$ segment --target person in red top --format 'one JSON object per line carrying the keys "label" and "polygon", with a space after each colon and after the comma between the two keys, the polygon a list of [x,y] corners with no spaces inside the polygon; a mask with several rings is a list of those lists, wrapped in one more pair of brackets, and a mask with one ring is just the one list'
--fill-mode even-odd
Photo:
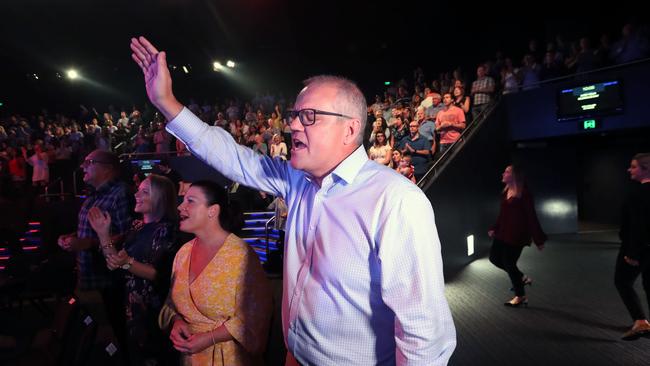
{"label": "person in red top", "polygon": [[8,169],[11,176],[12,181],[16,189],[22,189],[24,185],[26,178],[25,159],[24,161],[23,157],[13,148],[8,149],[9,156]]}
{"label": "person in red top", "polygon": [[541,228],[534,207],[533,197],[526,187],[522,173],[517,166],[509,165],[502,174],[502,181],[505,185],[502,196],[499,215],[496,223],[488,230],[488,235],[494,240],[490,253],[490,261],[497,267],[507,272],[511,280],[515,295],[510,301],[503,303],[507,306],[515,307],[528,304],[524,286],[533,282],[529,278],[524,276],[517,266],[517,262],[524,247],[530,245],[532,239],[539,250],[543,249],[547,237]]}

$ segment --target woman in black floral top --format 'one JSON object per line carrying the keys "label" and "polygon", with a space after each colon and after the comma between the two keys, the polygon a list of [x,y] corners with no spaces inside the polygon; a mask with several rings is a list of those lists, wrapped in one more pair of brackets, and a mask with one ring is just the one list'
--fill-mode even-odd
{"label": "woman in black floral top", "polygon": [[123,270],[125,281],[125,302],[128,355],[132,365],[149,365],[170,364],[174,362],[166,350],[172,350],[167,345],[168,340],[159,329],[157,322],[157,316],[166,298],[169,287],[169,279],[174,256],[177,250],[176,240],[177,224],[176,194],[173,183],[169,179],[152,173],[140,185],[135,195],[135,212],[142,214],[143,219],[134,221],[131,230],[125,235],[123,249],[118,252],[112,243],[109,230],[111,220],[110,215],[96,208],[91,209],[89,213],[89,221],[99,237],[102,250],[105,254],[108,268],[112,270]]}

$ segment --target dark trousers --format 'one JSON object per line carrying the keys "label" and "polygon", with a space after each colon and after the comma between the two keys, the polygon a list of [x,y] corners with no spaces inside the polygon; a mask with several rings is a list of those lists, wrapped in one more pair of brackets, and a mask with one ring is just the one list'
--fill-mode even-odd
{"label": "dark trousers", "polygon": [[472,106],[472,110],[471,110],[473,121],[477,119],[477,118],[481,113],[484,110],[488,107],[489,103],[484,103],[486,104],[474,105]]}
{"label": "dark trousers", "polygon": [[516,296],[525,296],[524,284],[522,279],[524,274],[517,268],[517,262],[523,250],[523,246],[510,245],[496,239],[494,239],[491,249],[489,259],[492,264],[508,273]]}
{"label": "dark trousers", "polygon": [[635,266],[629,265],[624,259],[624,254],[620,251],[617,258],[615,273],[615,284],[621,298],[633,320],[638,320],[647,319],[641,305],[640,299],[633,286],[637,278],[641,273],[643,284],[643,288],[646,294],[648,304],[650,304],[650,248],[646,247],[639,260],[640,266]]}

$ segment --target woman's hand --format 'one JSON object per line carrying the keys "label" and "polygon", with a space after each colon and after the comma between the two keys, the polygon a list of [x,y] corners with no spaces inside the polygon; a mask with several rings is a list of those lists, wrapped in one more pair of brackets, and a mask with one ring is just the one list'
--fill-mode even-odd
{"label": "woman's hand", "polygon": [[169,337],[172,342],[175,348],[180,351],[177,345],[185,344],[187,340],[192,334],[189,327],[188,323],[184,321],[182,317],[176,314]]}
{"label": "woman's hand", "polygon": [[627,256],[624,256],[624,259],[626,263],[632,266],[636,266],[635,267],[640,265],[639,261],[631,258]]}
{"label": "woman's hand", "polygon": [[108,236],[111,223],[111,219],[110,215],[106,212],[101,211],[98,207],[92,207],[88,213],[88,219],[91,226],[95,231],[100,238],[103,237]]}
{"label": "woman's hand", "polygon": [[189,327],[189,324],[183,320],[181,316],[176,316],[172,328],[170,335],[170,339],[172,342],[175,349],[183,353],[192,354],[200,352],[213,345],[212,337],[210,332],[192,334]]}
{"label": "woman's hand", "polygon": [[174,346],[178,351],[185,353],[193,354],[198,353],[204,350],[209,347],[213,346],[212,336],[211,336],[210,332],[204,332],[191,335],[187,340],[182,343]]}
{"label": "woman's hand", "polygon": [[111,270],[118,269],[116,268],[121,268],[121,266],[125,264],[129,261],[129,257],[125,250],[123,249],[116,254],[107,256],[106,260],[107,264],[107,267]]}

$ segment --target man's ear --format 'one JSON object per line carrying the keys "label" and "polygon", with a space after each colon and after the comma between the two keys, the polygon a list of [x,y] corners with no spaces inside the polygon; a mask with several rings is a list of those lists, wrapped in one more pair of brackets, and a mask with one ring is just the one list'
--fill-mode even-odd
{"label": "man's ear", "polygon": [[358,134],[363,133],[361,130],[361,122],[357,119],[351,119],[346,124],[346,128],[344,137],[344,141],[343,141],[345,145],[352,144],[356,144]]}

